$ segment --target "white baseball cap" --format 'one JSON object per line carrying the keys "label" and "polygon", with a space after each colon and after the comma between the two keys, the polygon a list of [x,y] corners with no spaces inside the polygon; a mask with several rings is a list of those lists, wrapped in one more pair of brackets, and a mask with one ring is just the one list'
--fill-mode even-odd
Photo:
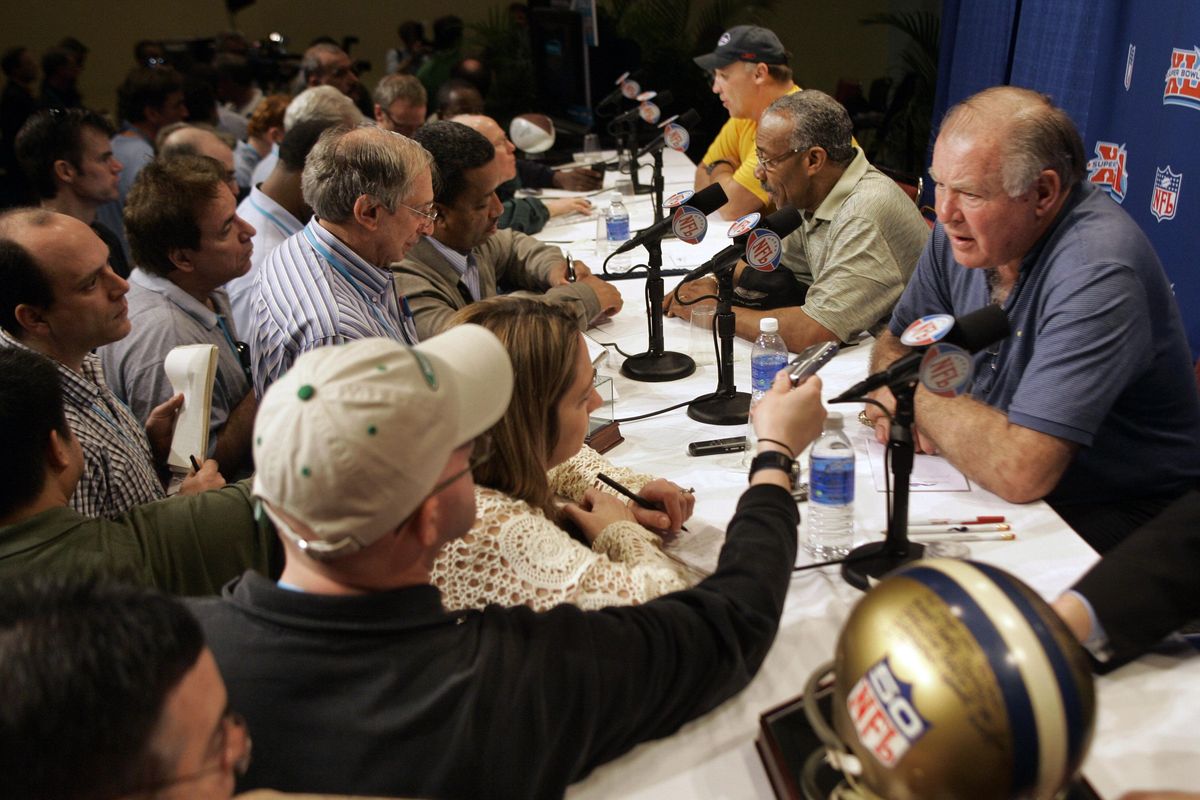
{"label": "white baseball cap", "polygon": [[365,548],[395,529],[420,505],[435,485],[452,452],[491,428],[505,412],[512,392],[513,373],[506,349],[491,332],[477,325],[461,325],[413,347],[376,337],[322,348],[301,355],[290,370],[266,391],[256,417],[253,446],[256,468],[253,490],[272,509],[284,512],[311,529],[311,536],[302,537],[271,513],[278,530],[315,558],[329,559]]}

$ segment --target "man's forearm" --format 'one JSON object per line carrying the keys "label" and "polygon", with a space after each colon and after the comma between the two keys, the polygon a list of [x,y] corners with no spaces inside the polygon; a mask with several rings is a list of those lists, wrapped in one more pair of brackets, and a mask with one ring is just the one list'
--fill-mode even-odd
{"label": "man's forearm", "polygon": [[1061,439],[1011,423],[1006,414],[969,396],[950,398],[937,396],[919,386],[916,395],[916,421],[922,435],[932,440],[940,453],[972,480],[1010,502],[1023,503],[1042,498],[1056,486],[1078,446]]}
{"label": "man's forearm", "polygon": [[225,475],[236,476],[251,463],[251,443],[253,426],[257,408],[257,399],[251,390],[230,413],[218,436],[213,458],[221,465]]}
{"label": "man's forearm", "polygon": [[876,339],[872,349],[870,364],[870,373],[879,372],[898,358],[910,352],[910,348],[903,345],[898,337],[894,336],[890,331],[885,330]]}

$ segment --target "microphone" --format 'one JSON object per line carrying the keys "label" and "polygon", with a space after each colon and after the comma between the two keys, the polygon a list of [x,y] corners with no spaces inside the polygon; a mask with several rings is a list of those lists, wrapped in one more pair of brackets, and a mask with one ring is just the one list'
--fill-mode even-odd
{"label": "microphone", "polygon": [[[654,152],[662,148],[666,141],[666,131],[664,126],[663,132],[651,142],[638,150],[634,158],[636,160],[647,154]],[[695,126],[700,120],[699,114],[693,109],[689,109],[677,118],[672,122],[686,129]]]}
{"label": "microphone", "polygon": [[[747,237],[751,231],[747,231],[744,235],[736,237],[733,243],[718,253],[706,263],[688,272],[683,278],[681,283],[693,281],[708,274],[718,272],[731,267],[745,255]],[[800,226],[802,219],[800,212],[792,206],[786,206],[768,216],[752,230],[767,229],[778,235],[781,239],[789,235]]]}
{"label": "microphone", "polygon": [[[1007,337],[1011,331],[1007,316],[999,306],[990,304],[953,320],[951,328],[938,336],[931,344],[943,341],[973,353]],[[860,397],[880,387],[913,380],[917,377],[925,353],[925,349],[917,349],[900,357],[885,369],[869,376],[830,401],[836,403]],[[922,324],[924,320],[917,320],[914,325]]]}
{"label": "microphone", "polygon": [[[640,104],[615,116],[608,124],[610,129],[633,119],[640,118],[641,108],[643,104]],[[656,95],[653,99],[660,108],[668,106],[673,100],[673,93],[669,90],[664,90]]]}
{"label": "microphone", "polygon": [[640,91],[640,87],[636,84],[644,75],[644,70],[637,70],[633,72],[626,72],[617,79],[616,86],[612,91],[596,104],[596,109],[602,108],[619,101],[625,94],[625,85],[627,82],[633,82],[638,90],[632,92],[635,97]]}
{"label": "microphone", "polygon": [[[706,216],[724,205],[727,201],[726,192],[720,184],[713,184],[691,196],[685,205],[696,209]],[[624,253],[651,241],[659,240],[671,232],[673,215],[642,230],[635,236],[622,244],[614,251],[613,255]]]}

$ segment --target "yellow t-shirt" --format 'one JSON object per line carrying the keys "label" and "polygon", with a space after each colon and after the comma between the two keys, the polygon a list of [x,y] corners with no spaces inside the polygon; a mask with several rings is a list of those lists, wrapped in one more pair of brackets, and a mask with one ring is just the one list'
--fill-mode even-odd
{"label": "yellow t-shirt", "polygon": [[[768,202],[768,196],[754,175],[757,166],[756,147],[757,120],[731,118],[722,127],[703,158],[701,163],[710,164],[716,161],[723,160],[735,165],[734,180],[753,194],[766,206]],[[800,87],[794,84],[785,94],[790,94],[800,91]]]}

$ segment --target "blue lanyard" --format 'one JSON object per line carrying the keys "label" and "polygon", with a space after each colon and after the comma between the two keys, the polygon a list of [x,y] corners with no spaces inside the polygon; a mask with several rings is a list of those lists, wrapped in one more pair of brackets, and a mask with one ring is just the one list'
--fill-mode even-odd
{"label": "blue lanyard", "polygon": [[90,404],[93,411],[97,413],[113,431],[131,445],[136,448],[137,444],[120,424],[114,416],[113,416],[94,401]]}
{"label": "blue lanyard", "polygon": [[360,297],[381,326],[388,330],[393,339],[403,342],[412,343],[417,341],[415,329],[406,299],[400,304],[401,308],[403,332],[397,330],[394,324],[384,316],[356,279],[349,272],[340,259],[320,242],[309,228],[305,226],[304,235],[310,244],[349,284]]}
{"label": "blue lanyard", "polygon": [[251,196],[248,200],[253,207],[273,224],[284,236],[289,236],[295,234],[295,229],[289,227],[281,220],[258,204]]}

